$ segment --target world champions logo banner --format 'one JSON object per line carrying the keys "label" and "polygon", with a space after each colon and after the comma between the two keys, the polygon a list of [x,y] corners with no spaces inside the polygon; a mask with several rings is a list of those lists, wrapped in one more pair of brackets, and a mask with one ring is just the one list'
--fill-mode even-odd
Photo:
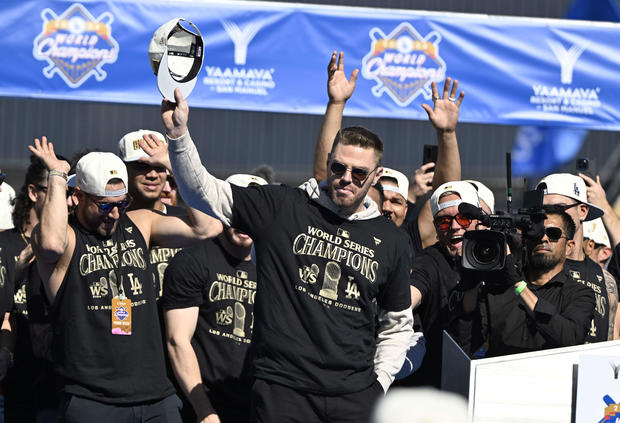
{"label": "world champions logo banner", "polygon": [[111,25],[114,19],[110,12],[105,12],[96,18],[81,4],[77,3],[72,5],[61,14],[57,15],[48,7],[41,12],[42,24],[42,32],[34,39],[33,55],[36,59],[47,62],[48,66],[43,69],[43,75],[50,80],[57,74],[64,80],[69,87],[76,88],[82,85],[90,76],[94,76],[97,81],[103,81],[108,74],[103,70],[103,65],[116,62],[119,50],[119,45],[112,36],[112,29]]}
{"label": "world champions logo banner", "polygon": [[404,107],[410,104],[418,95],[423,94],[427,100],[431,100],[431,84],[434,80],[437,84],[445,79],[446,64],[439,54],[439,44],[442,36],[436,31],[429,32],[426,37],[422,37],[410,23],[404,22],[397,26],[390,34],[386,35],[378,28],[374,28],[370,31],[371,45],[371,50],[362,60],[362,75],[367,79],[373,80],[377,83],[372,89],[373,96],[379,97],[385,92],[399,105]]}

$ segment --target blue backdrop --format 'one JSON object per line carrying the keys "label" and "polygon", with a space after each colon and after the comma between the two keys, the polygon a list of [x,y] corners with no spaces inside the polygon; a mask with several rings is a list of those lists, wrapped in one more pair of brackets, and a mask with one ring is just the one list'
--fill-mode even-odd
{"label": "blue backdrop", "polygon": [[345,111],[348,115],[427,120],[421,104],[430,101],[430,82],[442,82],[446,75],[456,78],[467,93],[460,121],[501,124],[569,126],[610,130],[620,130],[620,98],[617,80],[620,69],[619,24],[411,11],[253,2],[155,1],[150,0],[98,1],[45,1],[3,0],[0,5],[4,35],[2,64],[0,68],[0,95],[129,103],[158,104],[161,100],[147,56],[148,43],[157,27],[173,17],[183,17],[195,23],[205,38],[205,60],[195,89],[189,98],[190,106],[215,108],[323,114],[326,102],[326,65],[333,50],[344,50],[347,75],[355,67],[360,69],[357,88]]}

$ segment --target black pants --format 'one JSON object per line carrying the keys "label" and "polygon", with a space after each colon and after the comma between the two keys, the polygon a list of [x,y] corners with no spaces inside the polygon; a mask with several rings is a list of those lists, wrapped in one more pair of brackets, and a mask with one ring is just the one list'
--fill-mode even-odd
{"label": "black pants", "polygon": [[303,392],[281,385],[269,382],[258,378],[252,387],[252,422],[257,423],[337,423],[360,423],[369,422],[376,403],[383,395],[383,389],[378,381],[362,391],[334,396],[319,395]]}
{"label": "black pants", "polygon": [[118,423],[181,423],[180,411],[181,405],[181,400],[174,394],[159,401],[138,405],[119,405],[107,404],[73,395],[67,395],[61,403],[60,412],[60,421],[64,423],[107,423],[111,422]]}

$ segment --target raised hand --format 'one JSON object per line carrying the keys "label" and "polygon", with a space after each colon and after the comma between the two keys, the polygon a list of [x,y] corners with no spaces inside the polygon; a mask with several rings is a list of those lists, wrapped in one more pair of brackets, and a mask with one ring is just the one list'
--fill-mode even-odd
{"label": "raised hand", "polygon": [[338,55],[338,52],[334,50],[327,68],[328,74],[327,86],[329,101],[333,103],[345,103],[350,98],[354,91],[356,85],[356,81],[359,71],[358,69],[354,69],[349,80],[348,80],[344,71],[344,53],[341,51]]}
{"label": "raised hand", "polygon": [[171,171],[171,167],[168,149],[168,145],[152,134],[144,134],[142,140],[138,141],[140,146],[149,157],[143,157],[138,160],[141,162],[147,163],[154,167],[162,166]]}
{"label": "raised hand", "polygon": [[178,88],[175,88],[174,94],[176,103],[165,99],[162,100],[161,110],[162,120],[169,138],[174,139],[179,138],[187,132],[187,125],[189,112],[189,108],[185,99]]}
{"label": "raised hand", "polygon": [[432,181],[435,172],[431,171],[427,173],[426,171],[431,168],[435,166],[435,162],[430,162],[423,165],[414,172],[413,179],[413,183],[410,187],[410,191],[416,198],[424,195],[432,189]]}
{"label": "raised hand", "polygon": [[579,172],[579,176],[583,179],[587,186],[587,200],[592,204],[604,210],[609,206],[605,191],[600,182],[600,177],[597,175],[595,180],[587,175]]}
{"label": "raised hand", "polygon": [[461,91],[457,99],[456,95],[458,88],[458,79],[453,82],[450,77],[446,77],[444,85],[442,98],[438,94],[437,87],[435,82],[431,83],[432,93],[432,97],[434,104],[433,108],[426,104],[421,104],[429,116],[429,120],[438,131],[454,132],[458,121],[458,114],[460,105],[465,95],[464,91]]}
{"label": "raised hand", "polygon": [[43,162],[48,171],[53,170],[62,171],[60,172],[68,173],[70,169],[70,165],[67,161],[58,159],[55,154],[52,142],[48,142],[46,136],[42,136],[42,139],[35,138],[34,145],[29,145],[28,148],[33,154]]}

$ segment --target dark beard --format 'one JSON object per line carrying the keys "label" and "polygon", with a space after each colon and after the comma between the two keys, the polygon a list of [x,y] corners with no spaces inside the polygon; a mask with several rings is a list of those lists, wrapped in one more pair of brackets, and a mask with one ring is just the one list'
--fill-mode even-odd
{"label": "dark beard", "polygon": [[529,265],[530,269],[536,272],[544,272],[553,269],[563,258],[550,257],[546,255],[540,254],[529,254]]}

